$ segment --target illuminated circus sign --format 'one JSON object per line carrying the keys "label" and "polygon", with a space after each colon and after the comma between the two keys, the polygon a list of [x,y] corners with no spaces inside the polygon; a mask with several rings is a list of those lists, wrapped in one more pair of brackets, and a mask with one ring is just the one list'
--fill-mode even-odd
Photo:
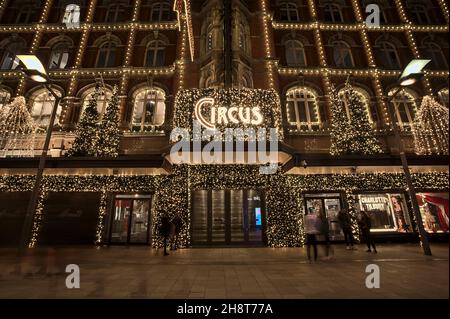
{"label": "illuminated circus sign", "polygon": [[249,107],[235,106],[227,107],[215,105],[215,99],[210,97],[204,97],[197,101],[194,108],[194,116],[205,128],[212,129],[216,128],[216,124],[221,125],[233,124],[254,125],[261,125],[264,120],[260,107]]}

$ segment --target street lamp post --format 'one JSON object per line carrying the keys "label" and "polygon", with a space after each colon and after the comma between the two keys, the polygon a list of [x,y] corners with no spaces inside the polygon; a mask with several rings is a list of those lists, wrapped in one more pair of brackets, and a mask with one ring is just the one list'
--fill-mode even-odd
{"label": "street lamp post", "polygon": [[28,246],[28,239],[32,230],[34,215],[36,210],[42,183],[43,173],[45,168],[47,156],[53,128],[56,117],[57,111],[61,98],[53,89],[51,86],[51,82],[42,64],[36,56],[32,55],[17,55],[18,59],[23,63],[25,67],[24,72],[29,78],[36,82],[43,83],[52,96],[54,97],[55,101],[52,111],[49,124],[47,128],[46,136],[41,156],[40,156],[38,168],[30,200],[28,204],[18,251],[20,256],[23,254]]}
{"label": "street lamp post", "polygon": [[398,81],[397,88],[395,92],[388,98],[388,110],[391,121],[396,143],[399,148],[400,157],[407,185],[408,194],[411,200],[413,211],[417,224],[420,239],[424,254],[430,256],[432,255],[427,235],[424,228],[416,195],[415,187],[414,187],[403,144],[402,142],[397,124],[396,114],[389,104],[404,87],[412,85],[423,76],[423,68],[432,60],[424,60],[418,59],[416,60],[412,60],[404,70]]}

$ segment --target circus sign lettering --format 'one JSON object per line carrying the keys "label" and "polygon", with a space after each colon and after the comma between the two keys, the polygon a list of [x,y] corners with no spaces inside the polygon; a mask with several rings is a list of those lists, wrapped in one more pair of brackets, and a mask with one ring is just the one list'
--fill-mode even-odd
{"label": "circus sign lettering", "polygon": [[228,107],[215,105],[215,99],[210,97],[204,97],[197,101],[194,108],[194,115],[204,128],[213,129],[218,125],[236,124],[251,125],[257,126],[262,124],[264,120],[260,107],[250,107],[234,106]]}

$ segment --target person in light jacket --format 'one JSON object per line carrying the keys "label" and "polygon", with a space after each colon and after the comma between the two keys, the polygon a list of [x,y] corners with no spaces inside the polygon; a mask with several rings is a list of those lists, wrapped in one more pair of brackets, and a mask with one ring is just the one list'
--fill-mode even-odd
{"label": "person in light jacket", "polygon": [[313,246],[314,256],[314,261],[317,261],[317,240],[316,235],[320,234],[321,230],[321,222],[319,216],[311,210],[304,217],[304,227],[306,235],[307,254],[309,262],[311,262],[311,246]]}

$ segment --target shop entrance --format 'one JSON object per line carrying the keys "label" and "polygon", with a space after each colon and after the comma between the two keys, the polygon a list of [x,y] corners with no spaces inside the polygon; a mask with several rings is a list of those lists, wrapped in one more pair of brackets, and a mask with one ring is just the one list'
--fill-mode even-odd
{"label": "shop entrance", "polygon": [[112,244],[147,244],[151,241],[150,230],[151,221],[150,217],[151,199],[152,199],[150,195],[116,195],[114,199],[113,210],[111,216],[111,228],[109,242]]}
{"label": "shop entrance", "polygon": [[264,195],[262,191],[250,189],[250,190],[238,189],[240,190],[197,190],[192,192],[192,245],[261,245],[266,243],[265,229],[266,225],[265,218],[265,208]]}
{"label": "shop entrance", "polygon": [[343,206],[340,193],[319,193],[317,194],[305,194],[305,208],[307,212],[313,212],[317,214],[325,212],[329,222],[330,240],[343,240],[344,238],[343,234],[338,218],[338,214]]}

